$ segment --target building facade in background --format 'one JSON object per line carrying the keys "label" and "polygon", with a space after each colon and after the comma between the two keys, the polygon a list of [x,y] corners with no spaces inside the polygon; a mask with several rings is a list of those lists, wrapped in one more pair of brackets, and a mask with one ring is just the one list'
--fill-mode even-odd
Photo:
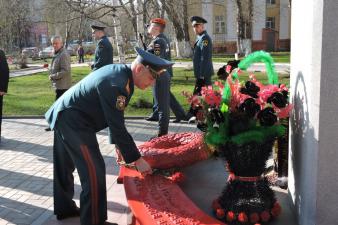
{"label": "building facade in background", "polygon": [[[288,0],[253,0],[253,19],[251,32],[252,40],[252,50],[283,51],[290,51],[290,21],[291,11]],[[200,15],[209,22],[205,25],[207,31],[213,40],[214,52],[231,53],[235,53],[237,50],[236,44],[237,38],[237,8],[234,0],[188,0],[188,12],[189,16],[196,15]],[[191,26],[189,31],[192,37],[194,36]],[[191,42],[195,41],[193,37]]]}
{"label": "building facade in background", "polygon": [[48,26],[47,22],[42,22],[40,21],[44,21],[43,16],[43,6],[45,5],[45,1],[43,0],[29,0],[31,14],[31,18],[32,24],[30,29],[30,33],[28,41],[28,46],[26,47],[45,47],[48,45],[50,45],[48,35]]}

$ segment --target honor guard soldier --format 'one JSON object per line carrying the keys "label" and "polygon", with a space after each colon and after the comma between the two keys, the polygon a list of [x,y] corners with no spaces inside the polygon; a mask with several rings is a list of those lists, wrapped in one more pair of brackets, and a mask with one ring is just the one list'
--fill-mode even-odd
{"label": "honor guard soldier", "polygon": [[91,68],[93,71],[102,67],[106,65],[114,63],[113,62],[113,48],[109,40],[106,36],[104,30],[105,27],[101,26],[93,25],[91,25],[93,38],[98,41],[95,51],[94,62],[91,66]]}
{"label": "honor guard soldier", "polygon": [[[191,21],[193,28],[194,32],[197,36],[196,42],[195,42],[194,46],[193,61],[194,75],[196,79],[195,86],[193,93],[195,95],[200,95],[201,90],[203,86],[211,85],[211,77],[214,73],[212,61],[212,41],[210,37],[205,29],[204,24],[208,22],[204,18],[197,16],[191,17]],[[187,116],[190,117],[189,122],[193,122],[196,119],[191,106]]]}
{"label": "honor guard soldier", "polygon": [[[101,154],[96,136],[97,132],[108,127],[111,131],[110,135],[126,163],[134,163],[137,170],[144,175],[151,174],[152,170],[148,163],[141,156],[131,136],[125,126],[124,111],[134,91],[134,85],[140,89],[144,89],[152,85],[173,63],[158,57],[141,49],[136,48],[138,55],[131,65],[117,64],[108,65],[94,71],[75,85],[59,98],[45,114],[46,119],[54,133],[53,159],[54,167],[54,212],[59,220],[69,217],[80,215],[81,225],[93,225],[104,224],[107,219],[106,176],[105,163]],[[76,167],[79,174],[82,188],[80,199],[80,211],[73,200],[74,190],[74,181],[72,173]]]}
{"label": "honor guard soldier", "polygon": [[[169,107],[171,108],[176,117],[176,122],[186,119],[185,113],[183,109],[176,99],[174,95],[170,91],[170,86],[171,78],[173,75],[173,71],[171,67],[166,74],[157,79],[155,84],[153,88],[153,96],[154,100],[153,113],[146,119],[149,121],[159,121],[159,130],[157,136],[161,136],[168,133],[169,119],[170,115],[170,111]],[[152,40],[147,49],[147,51],[152,53],[157,56],[170,61],[171,59],[171,54],[170,43],[167,37],[163,33],[166,25],[166,21],[161,18],[155,18],[150,21],[150,25],[148,27],[148,33],[152,36]]]}

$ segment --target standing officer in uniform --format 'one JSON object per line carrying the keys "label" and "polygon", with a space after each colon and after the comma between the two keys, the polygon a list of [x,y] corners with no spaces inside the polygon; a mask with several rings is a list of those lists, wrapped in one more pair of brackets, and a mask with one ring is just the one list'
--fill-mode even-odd
{"label": "standing officer in uniform", "polygon": [[94,71],[106,65],[114,63],[113,62],[113,50],[112,46],[110,42],[106,36],[104,30],[105,27],[94,25],[91,26],[92,30],[93,39],[98,40],[97,46],[95,50],[94,62],[91,66],[91,69]]}
{"label": "standing officer in uniform", "polygon": [[138,55],[131,65],[115,64],[105,66],[91,73],[70,89],[55,102],[45,115],[46,119],[54,131],[53,161],[54,165],[54,212],[59,220],[69,217],[77,216],[79,211],[75,203],[72,199],[74,194],[74,181],[72,173],[76,167],[80,177],[82,189],[80,199],[80,220],[82,225],[91,225],[104,224],[107,216],[106,182],[105,178],[106,174],[105,164],[99,148],[96,136],[97,132],[108,127],[113,131],[109,134],[122,155],[125,163],[134,163],[139,172],[144,175],[151,174],[152,170],[148,163],[142,158],[131,136],[125,127],[124,110],[134,92],[134,85],[142,90],[152,85],[158,77],[164,73],[166,68],[170,67],[173,63],[162,59],[140,49],[136,48]]}
{"label": "standing officer in uniform", "polygon": [[[212,41],[210,37],[205,29],[204,24],[208,22],[201,17],[197,16],[193,16],[191,19],[192,26],[195,33],[197,37],[194,47],[193,61],[194,75],[196,79],[195,86],[193,93],[195,95],[200,95],[201,90],[203,86],[207,86],[212,84],[211,81],[211,77],[214,73],[212,61]],[[191,106],[188,115],[188,119],[190,116],[189,122],[195,121],[195,115]]]}
{"label": "standing officer in uniform", "polygon": [[3,100],[3,96],[7,93],[9,78],[9,69],[6,57],[4,51],[0,50],[0,144],[1,142],[1,132],[2,114]]}
{"label": "standing officer in uniform", "polygon": [[[149,121],[159,121],[159,131],[158,136],[160,136],[168,133],[168,126],[170,114],[169,105],[176,117],[176,121],[175,119],[174,122],[178,122],[181,120],[185,120],[186,118],[185,112],[170,90],[170,81],[173,74],[172,68],[169,68],[166,76],[162,76],[157,80],[153,89],[153,96],[155,101],[153,108],[153,113],[146,119]],[[153,39],[146,50],[162,58],[171,61],[171,54],[170,43],[167,37],[163,33],[166,25],[166,21],[161,18],[155,18],[150,21],[151,22],[148,28],[148,32],[152,37]]]}

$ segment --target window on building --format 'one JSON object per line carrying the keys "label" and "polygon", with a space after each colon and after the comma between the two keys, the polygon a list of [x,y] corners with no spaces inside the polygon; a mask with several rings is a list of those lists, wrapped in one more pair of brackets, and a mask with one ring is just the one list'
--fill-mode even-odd
{"label": "window on building", "polygon": [[266,4],[268,5],[272,5],[276,4],[276,1],[274,0],[266,0]]}
{"label": "window on building", "polygon": [[215,16],[215,33],[218,34],[225,34],[226,32],[226,28],[224,16]]}
{"label": "window on building", "polygon": [[266,20],[266,28],[276,29],[275,28],[275,17],[267,17]]}

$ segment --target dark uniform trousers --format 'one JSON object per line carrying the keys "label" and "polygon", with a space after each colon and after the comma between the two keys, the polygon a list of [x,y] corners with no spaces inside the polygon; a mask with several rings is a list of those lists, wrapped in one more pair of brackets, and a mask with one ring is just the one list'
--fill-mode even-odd
{"label": "dark uniform trousers", "polygon": [[61,94],[63,94],[69,89],[57,89],[55,90],[56,96],[55,100],[56,100],[60,97],[63,95]]}
{"label": "dark uniform trousers", "polygon": [[[3,92],[7,92],[9,77],[9,70],[5,54],[1,49],[0,51],[0,91]],[[3,101],[3,96],[0,96],[0,143],[1,141],[1,129],[2,119]]]}
{"label": "dark uniform trousers", "polygon": [[3,96],[0,96],[0,137],[1,135],[1,131],[2,117],[3,103]]}
{"label": "dark uniform trousers", "polygon": [[[171,91],[170,92],[170,108],[174,114],[176,118],[180,120],[184,120],[187,119],[186,116],[185,112],[181,105],[180,104],[177,100],[175,96],[173,95]],[[150,116],[151,118],[158,119],[158,107],[156,103],[154,102],[153,108],[153,112]],[[155,100],[155,97],[154,98]]]}
{"label": "dark uniform trousers", "polygon": [[90,225],[103,224],[107,219],[107,211],[105,169],[105,165],[104,160],[100,152],[98,143],[96,137],[96,132],[89,126],[88,121],[82,113],[73,109],[67,109],[60,114],[54,129],[54,147],[53,151],[54,163],[54,214],[68,214],[74,211],[76,205],[72,199],[74,194],[74,182],[73,173],[76,166],[81,180],[82,190],[80,197],[80,220],[82,225]]}
{"label": "dark uniform trousers", "polygon": [[170,102],[170,74],[166,71],[165,74],[161,75],[156,81],[153,87],[153,95],[155,103],[158,107],[159,123],[159,135],[164,135],[168,133],[169,120],[170,112],[169,106]]}

